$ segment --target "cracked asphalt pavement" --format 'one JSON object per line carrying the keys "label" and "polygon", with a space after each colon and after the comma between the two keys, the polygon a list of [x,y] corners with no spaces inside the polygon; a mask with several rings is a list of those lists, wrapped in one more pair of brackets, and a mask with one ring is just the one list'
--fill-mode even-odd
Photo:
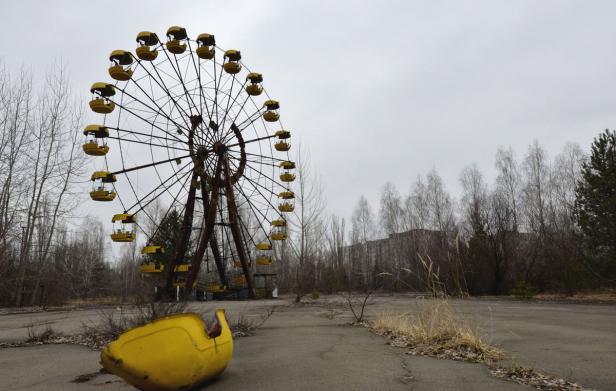
{"label": "cracked asphalt pavement", "polygon": [[[195,310],[209,312],[216,307],[226,307],[231,317],[241,313],[257,317],[268,307],[278,304],[277,310],[254,336],[236,339],[232,363],[219,378],[201,388],[207,390],[326,390],[527,390],[532,388],[494,378],[484,365],[405,355],[404,349],[387,346],[385,339],[361,327],[348,326],[349,319],[335,298],[324,298],[314,305],[289,306],[286,300],[242,302],[194,303]],[[465,300],[453,302],[454,308],[470,317],[475,317],[496,343],[515,355],[516,363],[530,366],[598,390],[612,390],[616,388],[616,306],[543,303],[523,303],[504,300]],[[0,349],[0,390],[129,390],[134,389],[112,375],[98,375],[98,353],[84,347],[67,345],[44,345],[40,346]],[[26,324],[46,324],[63,333],[78,332],[83,319],[94,321],[98,315],[96,309],[48,313],[0,315],[0,341],[18,340],[27,334]],[[368,317],[384,311],[413,311],[414,299],[411,295],[378,296],[368,308]],[[324,306],[336,306],[340,315],[328,320]],[[80,383],[72,382],[79,375],[89,375]]]}

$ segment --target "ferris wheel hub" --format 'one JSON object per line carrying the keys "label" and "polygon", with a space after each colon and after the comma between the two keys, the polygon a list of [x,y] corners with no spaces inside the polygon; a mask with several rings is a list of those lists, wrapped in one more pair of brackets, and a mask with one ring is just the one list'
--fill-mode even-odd
{"label": "ferris wheel hub", "polygon": [[228,148],[226,145],[219,141],[218,141],[213,144],[213,148],[212,148],[215,153],[221,156],[225,154],[227,152]]}
{"label": "ferris wheel hub", "polygon": [[196,154],[199,160],[201,161],[205,161],[207,157],[208,153],[208,151],[205,146],[199,146],[197,149]]}

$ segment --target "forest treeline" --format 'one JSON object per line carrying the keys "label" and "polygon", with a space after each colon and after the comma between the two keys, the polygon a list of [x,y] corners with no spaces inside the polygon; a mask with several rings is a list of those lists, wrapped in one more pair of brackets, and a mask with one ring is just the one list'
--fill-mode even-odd
{"label": "forest treeline", "polygon": [[316,176],[310,172],[306,154],[299,154],[299,207],[294,219],[295,232],[289,247],[291,255],[281,256],[296,262],[280,262],[280,282],[284,290],[293,290],[300,296],[315,290],[330,292],[349,289],[426,290],[436,275],[448,294],[508,294],[514,291],[532,292],[555,291],[571,294],[580,289],[615,286],[616,277],[616,133],[605,131],[594,140],[590,157],[578,144],[569,143],[553,158],[536,140],[519,154],[511,148],[497,148],[494,163],[496,178],[489,184],[479,167],[473,164],[462,168],[459,177],[462,193],[456,196],[450,194],[436,169],[414,179],[408,192],[402,195],[393,183],[382,184],[379,205],[371,205],[363,195],[359,197],[349,224],[340,216],[324,216],[325,204]]}
{"label": "forest treeline", "polygon": [[34,80],[32,72],[25,70],[13,75],[4,68],[0,68],[0,305],[22,306],[64,302],[68,299],[92,297],[108,291],[111,280],[112,266],[105,254],[105,230],[100,222],[88,216],[79,216],[75,212],[83,199],[81,182],[87,181],[85,156],[81,149],[83,142],[83,105],[76,100],[69,87],[70,83],[64,67],[60,64],[51,66],[42,80]]}
{"label": "forest treeline", "polygon": [[[381,186],[379,205],[371,205],[363,196],[345,195],[358,200],[351,218],[327,214],[325,193],[305,147],[297,145],[294,152],[297,178],[293,187],[296,201],[294,214],[289,215],[289,240],[274,245],[279,291],[296,293],[298,297],[313,291],[332,292],[343,290],[426,290],[426,268],[428,264],[450,294],[506,294],[516,287],[569,292],[591,287],[613,286],[616,279],[616,236],[614,232],[616,193],[616,135],[608,131],[597,138],[589,153],[571,142],[552,158],[537,141],[518,154],[510,148],[499,148],[495,153],[496,178],[489,184],[478,166],[469,165],[460,172],[461,195],[451,195],[435,169],[410,181],[409,191],[404,195],[390,182]],[[84,182],[88,182],[87,163],[81,149],[84,105],[74,98],[65,70],[61,65],[51,67],[41,83],[34,83],[31,72],[23,71],[15,76],[0,67],[0,305],[26,306],[55,304],[73,300],[109,297],[126,300],[143,293],[144,285],[138,270],[141,258],[137,241],[124,247],[120,255],[109,252],[107,229],[97,218],[76,214],[83,199]]]}

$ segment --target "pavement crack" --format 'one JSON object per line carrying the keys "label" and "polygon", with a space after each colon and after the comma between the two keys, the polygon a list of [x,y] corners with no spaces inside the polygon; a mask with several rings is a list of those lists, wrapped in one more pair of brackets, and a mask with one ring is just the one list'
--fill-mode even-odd
{"label": "pavement crack", "polygon": [[399,356],[401,363],[401,367],[404,372],[403,376],[398,377],[398,380],[402,383],[406,385],[408,385],[414,381],[415,379],[411,372],[411,369],[409,368],[407,363],[402,355],[399,355]]}
{"label": "pavement crack", "polygon": [[332,353],[336,346],[340,344],[340,342],[344,339],[345,335],[340,334],[337,338],[328,348],[324,350],[319,352],[319,358],[321,359],[325,359],[325,355],[329,353]]}

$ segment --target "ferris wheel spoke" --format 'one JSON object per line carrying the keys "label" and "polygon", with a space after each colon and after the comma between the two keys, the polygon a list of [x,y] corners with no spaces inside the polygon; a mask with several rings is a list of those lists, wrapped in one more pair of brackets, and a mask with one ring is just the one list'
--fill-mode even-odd
{"label": "ferris wheel spoke", "polygon": [[277,210],[277,206],[273,205],[271,201],[271,197],[269,198],[264,195],[259,189],[259,187],[260,187],[274,195],[277,195],[274,191],[265,187],[257,182],[256,182],[252,180],[247,177],[245,177],[252,185],[262,198],[266,200],[267,204],[275,210]]}
{"label": "ferris wheel spoke", "polygon": [[121,141],[126,142],[134,143],[151,146],[159,147],[167,149],[180,150],[178,151],[188,152],[188,149],[183,148],[179,148],[171,146],[158,144],[149,142],[134,140],[129,139],[125,138],[121,138],[112,136],[108,136],[107,138]]}
{"label": "ferris wheel spoke", "polygon": [[[229,91],[227,93],[227,103],[224,112],[223,118],[220,124],[219,124],[221,128],[224,128],[224,126],[229,110],[229,106],[231,103],[231,97],[233,94],[233,88],[235,83],[236,77],[235,73],[232,78],[231,86]],[[243,84],[233,100],[234,105],[239,95],[243,90]]]}
{"label": "ferris wheel spoke", "polygon": [[[258,188],[260,188],[267,192],[272,194],[273,195],[278,196],[278,192],[277,194],[272,188],[268,188],[268,187],[260,183],[256,180],[247,176],[244,176],[245,181],[246,179],[258,192]],[[272,207],[276,208],[275,206],[268,202]],[[286,187],[282,186],[281,187],[282,189],[286,189]],[[259,191],[260,195],[263,196],[263,194]],[[271,181],[275,184],[276,182]]]}
{"label": "ferris wheel spoke", "polygon": [[110,174],[115,175],[122,174],[133,171],[151,167],[166,163],[168,163],[176,160],[194,156],[194,154],[189,154],[182,156],[164,160],[151,163],[133,167],[126,169],[124,169],[110,173]]}
{"label": "ferris wheel spoke", "polygon": [[[214,100],[213,105],[212,112],[216,114],[216,121],[218,124],[218,105],[217,101],[218,97],[218,85],[216,69],[216,52],[215,50],[214,55],[214,56],[212,60],[213,65],[214,83]],[[222,68],[220,71],[221,75],[222,73]]]}
{"label": "ferris wheel spoke", "polygon": [[[259,187],[272,194],[273,195],[277,196],[277,193],[258,182],[252,179],[247,176],[242,177],[249,182],[252,186],[255,191],[264,199],[266,200],[267,205],[271,206],[272,208],[277,209],[277,207],[271,203],[270,198],[267,198],[259,189]],[[236,182],[235,186],[239,189],[240,187]],[[245,194],[243,192],[243,196],[247,198]]]}
{"label": "ferris wheel spoke", "polygon": [[243,121],[238,125],[237,125],[241,132],[247,128],[259,119],[261,118],[262,112],[261,114],[262,108],[258,108],[257,111],[250,115]]}
{"label": "ferris wheel spoke", "polygon": [[[252,163],[260,165],[275,167],[279,167],[279,165],[274,162],[273,159],[269,159],[270,158],[266,155],[262,155],[249,153],[245,152],[246,156],[254,156],[262,158],[262,160],[251,160],[246,158],[246,162],[248,163]],[[242,159],[238,157],[230,154],[229,157],[235,160],[239,160]],[[234,150],[230,150],[227,152],[234,153],[241,153],[238,151]],[[268,159],[271,160],[272,161],[267,161]],[[281,159],[280,161],[286,161]]]}
{"label": "ferris wheel spoke", "polygon": [[287,160],[283,159],[277,158],[270,156],[262,155],[246,152],[246,155],[249,156],[253,156],[258,158],[267,159],[278,162],[283,162]]}
{"label": "ferris wheel spoke", "polygon": [[[198,115],[203,115],[201,106],[197,106],[193,98],[192,92],[197,88],[191,88],[190,93],[186,86],[187,83],[186,78],[190,64],[190,62],[187,62],[185,70],[184,77],[181,76],[181,71],[180,66],[178,62],[177,55],[173,55],[177,68],[171,64],[180,81],[180,83],[184,91],[184,95],[186,96],[186,101],[188,105],[192,116],[191,101]],[[202,133],[195,132],[196,137],[200,139],[202,143],[208,142],[213,143],[214,141],[207,132],[200,132]],[[202,91],[202,87],[199,78],[199,91]],[[194,58],[191,54],[190,56],[194,63]],[[209,113],[209,111],[206,104],[206,112]],[[165,50],[168,59],[169,57],[167,51]],[[203,95],[199,95],[200,97]],[[201,137],[204,136],[205,138]]]}
{"label": "ferris wheel spoke", "polygon": [[231,148],[232,147],[238,146],[242,144],[248,144],[277,137],[274,133],[273,135],[266,136],[253,139],[244,141],[242,142],[229,145],[227,147]]}
{"label": "ferris wheel spoke", "polygon": [[192,105],[196,111],[197,107],[192,97],[188,92],[182,78],[180,69],[179,68],[179,64],[177,60],[177,56],[175,54],[173,55],[175,64],[177,65],[177,68],[171,63],[171,59],[167,50],[164,45],[161,45],[162,50],[165,54],[171,66],[178,77],[181,84],[183,88],[189,110],[191,116],[194,115],[192,108],[190,104],[192,101]]}
{"label": "ferris wheel spoke", "polygon": [[[268,163],[261,161],[252,160],[246,159],[246,163],[252,163],[260,165],[275,167],[277,167],[279,166],[273,163]],[[232,157],[234,160],[238,160],[240,159],[234,156]]]}
{"label": "ferris wheel spoke", "polygon": [[[179,142],[185,144],[188,142],[184,141],[179,141],[171,140],[167,137],[158,136],[156,135],[138,132],[126,129],[122,129],[118,127],[107,127],[108,129],[112,129],[121,132],[142,136],[149,138],[153,138],[166,141],[167,142],[171,141],[175,143]],[[123,141],[125,141],[125,139],[123,138],[119,138]]]}
{"label": "ferris wheel spoke", "polygon": [[[203,86],[201,80],[201,67],[196,64],[195,56],[190,55],[195,70],[196,78],[198,84],[201,102],[199,107],[205,106],[207,115],[211,122],[211,116],[208,104],[204,93]],[[187,40],[188,49],[192,53],[191,40]]]}
{"label": "ferris wheel spoke", "polygon": [[[289,186],[284,185],[281,183],[271,178],[270,177],[270,176],[255,168],[250,165],[246,165],[246,167],[247,167],[257,174],[259,178],[263,178],[283,188],[287,188]],[[246,179],[250,179],[254,180],[254,178],[251,178],[247,176],[242,177]],[[272,191],[274,190],[269,189],[267,189],[271,192],[276,195],[278,194]],[[232,163],[235,167],[239,166],[233,162]],[[233,157],[231,158],[234,160],[238,160],[237,158]]]}
{"label": "ferris wheel spoke", "polygon": [[[244,222],[244,219],[239,219],[239,222],[244,230],[241,231],[249,233],[247,234],[250,239],[250,240],[255,248],[257,243],[252,235],[249,232],[251,231],[246,226]],[[247,242],[244,235],[242,234],[244,237],[244,241]],[[238,207],[239,209],[239,206]]]}
{"label": "ferris wheel spoke", "polygon": [[[152,64],[154,70],[158,77],[158,80],[152,76],[152,74],[142,65],[141,65],[143,69],[147,72],[151,79],[155,81],[158,85],[166,94],[169,99],[177,109],[184,114],[180,116],[186,123],[187,117],[191,117],[182,106],[177,101],[172,94],[170,90],[166,85],[157,67],[154,67]],[[184,90],[187,96],[185,84],[181,81],[176,85],[182,85]],[[175,69],[169,60],[171,67]],[[173,78],[165,72],[164,73],[173,79]],[[186,103],[190,106],[189,102]],[[171,120],[175,123],[176,121]],[[197,137],[201,138],[200,136]]]}
{"label": "ferris wheel spoke", "polygon": [[[139,206],[135,213],[143,210],[156,199],[168,189],[174,186],[187,178],[188,174],[192,173],[192,169],[187,171],[178,177],[178,173],[182,172],[185,168],[189,167],[191,163],[187,163],[186,165],[162,182],[144,196],[137,199],[137,202],[127,209],[127,212],[132,210],[136,207]],[[144,206],[142,203],[159,190],[162,188],[166,189],[148,200],[148,201]],[[164,185],[175,177],[175,180],[167,186]],[[181,186],[181,190],[183,190],[185,186]],[[185,185],[185,181],[181,184]]]}
{"label": "ferris wheel spoke", "polygon": [[[182,125],[174,121],[158,104],[137,82],[133,81],[133,83],[156,107],[156,109],[152,108],[152,107],[131,94],[124,89],[117,86],[115,88],[119,90],[124,94],[125,94],[135,101],[153,111],[172,122],[179,128],[182,128]],[[188,130],[188,127],[184,127],[185,130]]]}
{"label": "ferris wheel spoke", "polygon": [[[178,199],[181,194],[185,189],[185,185],[188,178],[187,179],[185,175],[185,179],[184,181],[179,187],[177,194],[173,197],[172,201],[167,209],[165,213],[160,220],[161,222],[165,220],[170,212],[171,210],[175,208],[175,204],[178,203]],[[154,232],[150,235],[149,236],[146,234],[148,237],[148,242],[151,242],[152,238],[157,234],[161,226],[161,224],[155,224],[156,228]]]}
{"label": "ferris wheel spoke", "polygon": [[238,110],[238,112],[232,122],[231,121],[232,125],[229,128],[229,129],[223,138],[223,143],[226,143],[229,139],[231,137],[234,135],[234,131],[232,128],[242,112],[245,105],[250,99],[250,95],[246,95],[246,97],[242,103],[242,104]]}
{"label": "ferris wheel spoke", "polygon": [[138,118],[147,123],[151,126],[158,129],[164,133],[172,137],[178,141],[181,142],[183,141],[174,135],[166,130],[162,128],[155,123],[148,120],[135,112],[137,110],[131,110],[130,108],[126,107],[122,104],[108,98],[107,98],[117,106],[131,114],[137,118]]}
{"label": "ferris wheel spoke", "polygon": [[[253,206],[256,208],[261,208],[258,210],[266,210],[266,211],[270,209],[270,205],[262,205],[262,203],[254,202],[253,200]],[[244,208],[248,203],[249,202],[245,199],[244,199],[238,203],[238,208]],[[251,198],[256,191],[253,189],[251,193],[252,194],[247,194],[247,196],[251,196]]]}
{"label": "ferris wheel spoke", "polygon": [[157,67],[152,66],[155,72],[159,79],[154,78],[147,68],[141,64],[141,61],[138,61],[138,63],[146,72],[150,76],[151,80],[154,80],[158,86],[162,89],[178,110],[183,112],[185,118],[190,116],[181,105],[179,105],[164,82],[164,80],[161,75]]}
{"label": "ferris wheel spoke", "polygon": [[[247,198],[244,193],[242,189],[238,187],[239,188],[236,188],[239,192],[246,200],[246,202],[252,212],[255,216],[259,215],[260,216],[269,224],[271,223],[271,219],[270,221],[267,216],[258,208],[251,203]],[[265,237],[269,237],[269,235],[267,231],[263,228],[263,225],[260,225],[261,229],[264,233]]]}
{"label": "ferris wheel spoke", "polygon": [[[259,187],[273,194],[273,195],[277,195],[274,191],[266,187],[259,183],[254,181],[246,176],[244,178],[247,180],[262,198],[262,199],[266,200],[267,204],[266,206],[267,208],[271,207],[273,209],[277,211],[277,207],[271,203],[271,197],[269,198],[264,195],[259,189]],[[250,204],[251,204],[247,197],[246,196],[246,201]]]}

